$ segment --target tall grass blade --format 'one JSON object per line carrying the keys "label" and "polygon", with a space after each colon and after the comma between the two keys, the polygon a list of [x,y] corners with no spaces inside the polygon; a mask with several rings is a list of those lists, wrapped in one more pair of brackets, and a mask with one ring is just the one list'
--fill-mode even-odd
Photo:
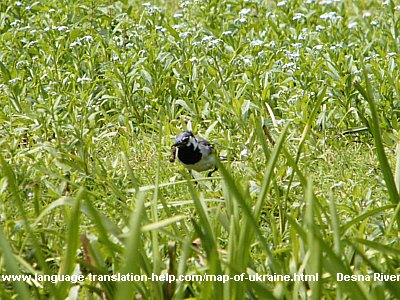
{"label": "tall grass blade", "polygon": [[[207,208],[205,203],[198,195],[192,184],[189,181],[188,184],[189,190],[195,205],[196,211],[199,216],[199,223],[196,223],[194,219],[193,224],[195,229],[199,235],[202,244],[205,250],[207,255],[208,267],[207,274],[214,275],[222,275],[222,269],[221,264],[217,250],[217,245],[216,236],[212,228],[211,224],[211,220],[207,212]],[[223,291],[222,282],[215,281],[211,283],[213,284],[212,292],[207,290],[207,286],[210,286],[210,283],[206,282],[204,284],[204,293],[210,297],[213,291],[213,298],[218,299],[223,299]]]}
{"label": "tall grass blade", "polygon": [[[138,193],[135,205],[135,211],[131,214],[129,231],[129,235],[126,241],[125,252],[121,263],[120,272],[123,274],[127,274],[131,273],[136,274],[140,274],[141,268],[140,258],[142,254],[141,251],[141,224],[145,214],[144,203],[145,197],[145,193]],[[139,294],[145,292],[133,283],[135,282],[118,282],[117,286],[115,299],[119,300],[128,299],[133,299],[137,292],[139,297]],[[141,295],[144,297],[147,295]]]}
{"label": "tall grass blade", "polygon": [[[11,247],[7,240],[4,236],[3,232],[0,228],[0,245],[2,257],[4,258],[5,267],[7,272],[8,273],[4,275],[23,275],[19,270],[18,264],[15,258]],[[27,287],[27,283],[23,281],[12,281],[15,290],[20,300],[21,299],[30,299],[31,296]]]}
{"label": "tall grass blade", "polygon": [[[374,140],[377,154],[381,169],[391,201],[395,204],[399,203],[400,199],[399,195],[391,169],[387,158],[385,152],[380,129],[380,124],[377,110],[372,89],[372,86],[368,76],[369,75],[365,67],[363,71],[366,88],[365,90],[358,81],[354,83],[355,87],[368,103],[370,108],[372,120],[371,125],[371,131],[373,135]],[[396,216],[399,225],[400,223],[400,216]]]}
{"label": "tall grass blade", "polygon": [[[70,213],[67,228],[65,239],[67,247],[64,256],[59,273],[61,275],[71,275],[73,272],[76,265],[76,254],[78,249],[79,241],[80,215],[80,208],[82,199],[85,195],[85,189],[81,188],[78,192],[74,200]],[[58,290],[59,294],[64,298],[67,294],[67,289],[70,284],[68,281],[61,281]]]}

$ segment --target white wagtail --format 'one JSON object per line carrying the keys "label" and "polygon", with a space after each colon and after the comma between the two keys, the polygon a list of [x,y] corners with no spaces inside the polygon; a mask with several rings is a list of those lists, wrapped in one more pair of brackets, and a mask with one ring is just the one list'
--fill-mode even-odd
{"label": "white wagtail", "polygon": [[184,166],[191,174],[191,169],[199,172],[205,171],[213,168],[213,170],[208,173],[208,177],[217,170],[215,155],[215,151],[213,145],[208,141],[199,138],[194,136],[192,132],[186,131],[181,133],[176,136],[175,141],[171,148],[171,155],[170,162],[175,162],[176,150],[177,148],[177,156],[180,161]]}

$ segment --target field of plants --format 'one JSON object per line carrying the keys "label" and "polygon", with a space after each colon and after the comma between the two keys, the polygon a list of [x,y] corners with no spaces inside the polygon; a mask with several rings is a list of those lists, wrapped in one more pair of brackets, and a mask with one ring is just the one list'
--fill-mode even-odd
{"label": "field of plants", "polygon": [[[135,0],[69,0],[17,1],[1,0],[0,9],[0,299],[384,299],[396,299],[400,293],[400,196],[399,96],[400,92],[400,2],[365,0],[199,0],[181,1],[161,0],[146,2]],[[219,170],[210,177],[196,172],[194,180],[179,162],[169,163],[171,147],[177,134],[186,130],[212,142],[219,155]]]}

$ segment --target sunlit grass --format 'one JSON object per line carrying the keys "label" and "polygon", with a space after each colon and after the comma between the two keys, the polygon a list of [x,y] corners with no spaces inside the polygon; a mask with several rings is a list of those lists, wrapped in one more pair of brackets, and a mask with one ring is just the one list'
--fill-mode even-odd
{"label": "sunlit grass", "polygon": [[[228,276],[318,274],[319,281],[214,281],[202,282],[193,280],[172,282],[150,281],[90,281],[88,276],[81,282],[0,282],[0,297],[131,299],[198,299],[331,298],[389,299],[400,294],[396,281],[338,281],[336,275],[399,274],[399,152],[398,148],[399,112],[399,57],[397,25],[398,7],[394,1],[191,1],[46,1],[1,1],[0,6],[0,223],[1,274],[96,275],[136,274],[141,275],[224,275]],[[182,130],[191,130],[212,142],[221,157],[220,170],[210,179],[199,173],[193,181],[178,163],[168,162],[173,137]]]}

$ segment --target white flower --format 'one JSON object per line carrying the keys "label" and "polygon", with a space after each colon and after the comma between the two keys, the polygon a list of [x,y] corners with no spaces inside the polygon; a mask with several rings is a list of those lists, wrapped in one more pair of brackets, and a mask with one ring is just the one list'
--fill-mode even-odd
{"label": "white flower", "polygon": [[332,20],[336,18],[336,12],[328,12],[330,13],[325,13],[320,16],[320,19],[324,20],[328,20],[328,19]]}
{"label": "white flower", "polygon": [[137,24],[133,25],[137,28],[135,29],[142,30],[146,28],[144,25]]}
{"label": "white flower", "polygon": [[278,119],[280,120],[276,120],[276,124],[279,126],[282,126],[286,124],[289,120],[283,119]]}
{"label": "white flower", "polygon": [[77,83],[88,81],[91,81],[91,78],[83,77],[82,78],[78,78],[77,81]]}
{"label": "white flower", "polygon": [[69,45],[71,48],[76,46],[81,44],[79,43],[81,42],[76,41],[69,44],[71,45]]}
{"label": "white flower", "polygon": [[146,2],[141,5],[147,7],[151,6],[150,2]]}
{"label": "white flower", "polygon": [[304,40],[306,40],[308,35],[309,34],[300,34],[298,37],[298,39],[299,41]]}
{"label": "white flower", "polygon": [[222,34],[223,36],[232,35],[232,31],[226,31],[222,32]]}
{"label": "white flower", "polygon": [[211,36],[205,36],[204,39],[203,37],[201,41],[204,42],[210,41],[215,37]]}
{"label": "white flower", "polygon": [[367,11],[368,12],[364,12],[363,17],[364,18],[369,18],[371,16],[371,12]]}
{"label": "white flower", "polygon": [[242,60],[245,65],[252,66],[252,62],[249,58],[245,57],[243,57]]}
{"label": "white flower", "polygon": [[214,39],[216,40],[212,40],[208,42],[208,45],[209,47],[213,47],[217,45],[217,44],[222,42],[222,40],[220,39]]}
{"label": "white flower", "polygon": [[165,32],[166,30],[167,29],[162,26],[160,26],[156,25],[155,28],[157,30],[162,31],[160,32]]}
{"label": "white flower", "polygon": [[183,14],[181,13],[175,13],[173,16],[173,17],[179,19],[177,18],[182,18],[183,16]]}
{"label": "white flower", "polygon": [[[343,48],[343,45],[341,44],[335,44],[337,45],[332,45],[330,48],[330,50],[334,50]],[[351,47],[355,44],[351,43],[347,46],[350,47]]]}
{"label": "white flower", "polygon": [[281,1],[277,3],[277,6],[280,7],[286,6],[287,2],[285,1]]}
{"label": "white flower", "polygon": [[325,26],[317,25],[316,28],[317,31],[321,31],[325,29]]}
{"label": "white flower", "polygon": [[190,1],[185,1],[179,6],[182,8],[189,6],[191,3]]}
{"label": "white flower", "polygon": [[21,80],[19,77],[17,77],[8,81],[10,82],[8,83],[12,83],[13,84]]}
{"label": "white flower", "polygon": [[263,41],[259,40],[254,40],[250,42],[251,46],[255,46],[253,47],[258,46],[262,46],[263,45]]}
{"label": "white flower", "polygon": [[294,51],[290,56],[289,54],[289,58],[299,58],[300,56],[300,54],[298,50]]}
{"label": "white flower", "polygon": [[156,6],[151,6],[153,7],[149,7],[146,9],[149,15],[154,14],[152,13],[160,12],[160,9]]}
{"label": "white flower", "polygon": [[293,19],[294,21],[298,20],[302,18],[305,18],[305,15],[301,13],[295,13]]}
{"label": "white flower", "polygon": [[89,35],[82,37],[81,40],[85,40],[87,42],[92,42],[93,41],[93,37]]}
{"label": "white flower", "polygon": [[184,39],[188,37],[191,33],[192,32],[186,31],[188,32],[179,33],[179,37],[182,39]]}
{"label": "white flower", "polygon": [[59,28],[58,26],[58,31],[60,32],[65,31],[69,28],[66,26],[60,26]]}
{"label": "white flower", "polygon": [[296,64],[293,62],[289,62],[291,63],[284,64],[283,67],[285,69],[291,69],[296,67]]}
{"label": "white flower", "polygon": [[339,2],[342,0],[327,0],[323,1],[320,1],[319,4],[322,5],[330,5],[334,2]]}
{"label": "white flower", "polygon": [[357,22],[351,22],[348,26],[349,29],[353,28],[358,26]]}
{"label": "white flower", "polygon": [[251,9],[249,8],[245,8],[243,9],[239,12],[240,17],[241,16],[246,15],[250,13],[251,11]]}
{"label": "white flower", "polygon": [[340,187],[346,185],[346,183],[342,181],[339,181],[341,182],[335,183],[333,184],[331,188],[332,189],[338,187]]}
{"label": "white flower", "polygon": [[319,51],[320,50],[322,50],[323,46],[324,45],[317,45],[312,48]]}

